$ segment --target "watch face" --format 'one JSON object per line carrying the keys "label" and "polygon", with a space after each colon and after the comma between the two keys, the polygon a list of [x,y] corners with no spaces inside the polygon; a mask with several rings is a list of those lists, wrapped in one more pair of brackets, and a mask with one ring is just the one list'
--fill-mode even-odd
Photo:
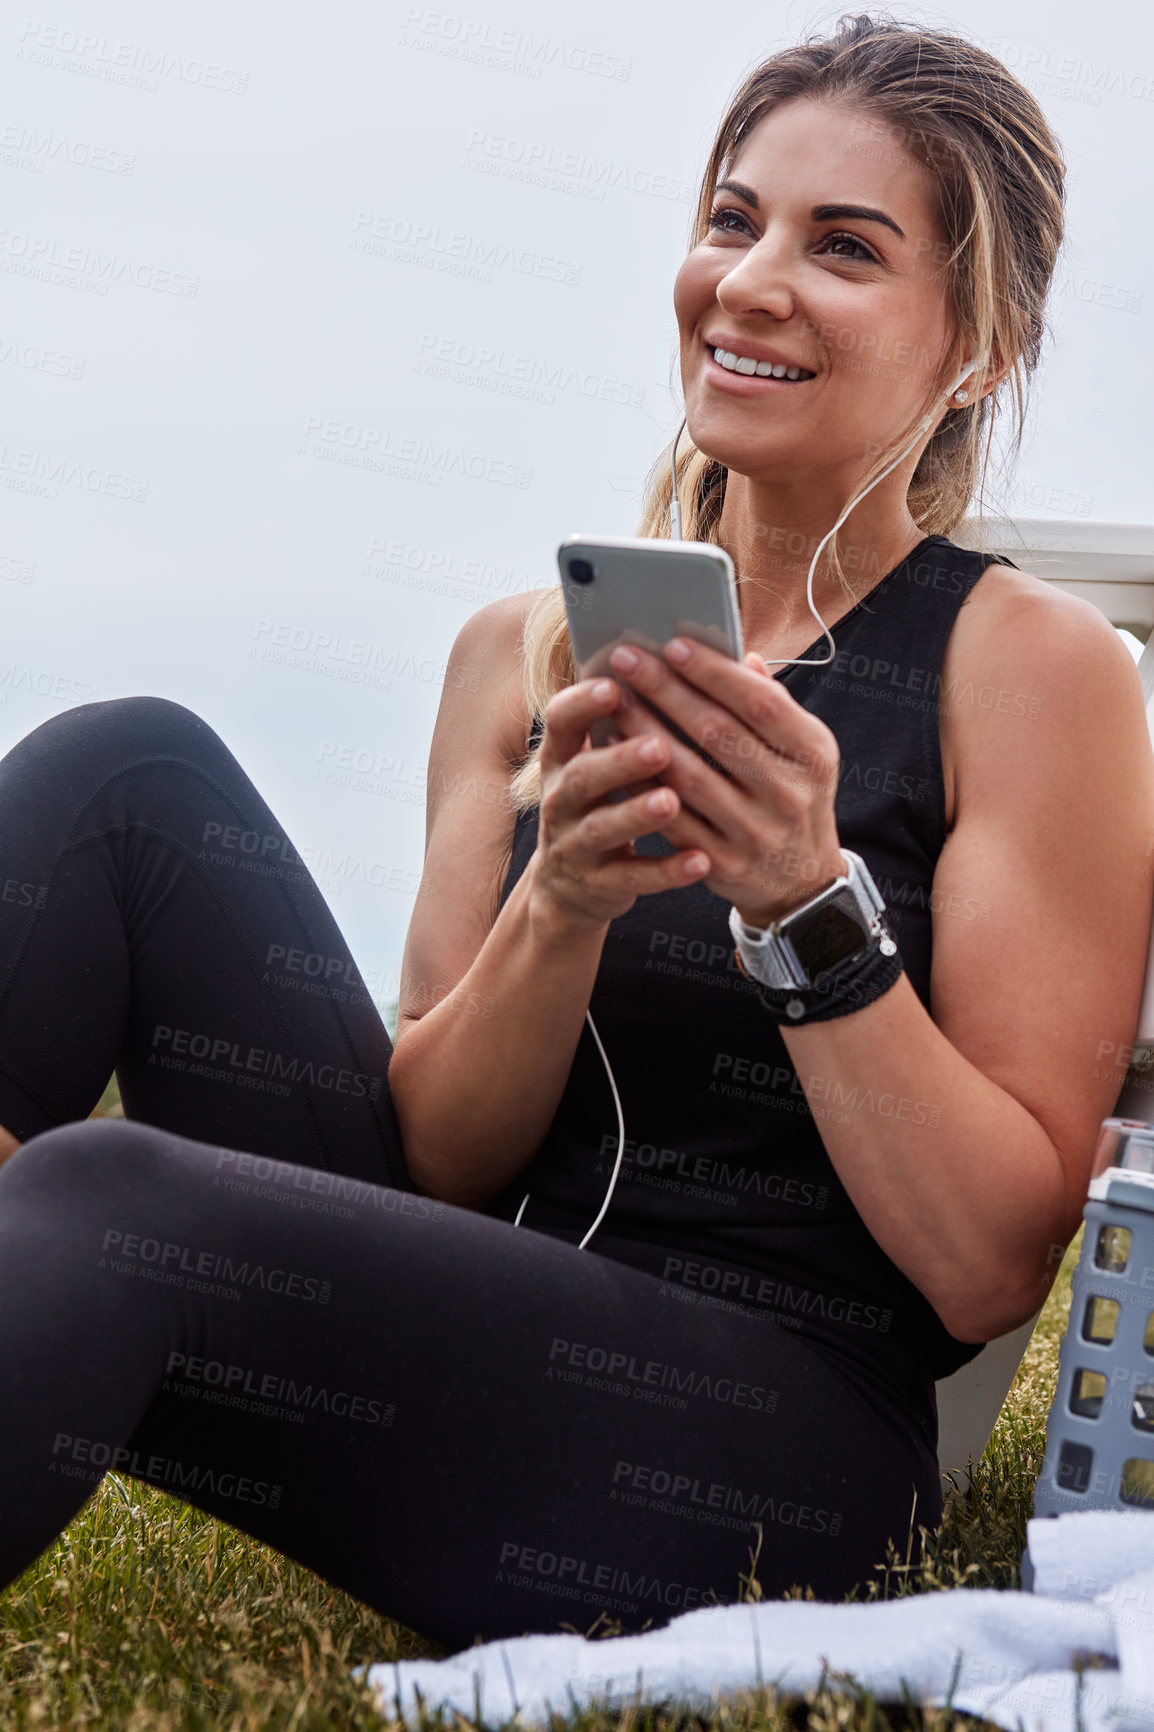
{"label": "watch face", "polygon": [[811,981],[828,970],[842,965],[866,948],[870,938],[863,928],[860,916],[848,911],[836,900],[832,899],[818,908],[798,917],[789,926],[788,939]]}

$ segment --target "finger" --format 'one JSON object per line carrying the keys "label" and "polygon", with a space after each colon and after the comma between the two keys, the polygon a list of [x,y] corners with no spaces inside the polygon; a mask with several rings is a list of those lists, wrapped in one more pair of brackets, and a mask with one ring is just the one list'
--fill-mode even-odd
{"label": "finger", "polygon": [[[745,786],[771,779],[785,768],[787,774],[798,774],[791,759],[742,724],[732,712],[723,708],[669,667],[661,657],[637,651],[638,666],[631,672],[618,671],[618,677],[627,683],[645,706],[651,706],[665,718],[674,736],[710,758],[717,773]],[[758,681],[751,668],[741,670],[748,681]]]}
{"label": "finger", "polygon": [[674,791],[659,787],[637,795],[622,804],[596,807],[584,817],[574,831],[574,842],[587,856],[582,868],[592,890],[604,895],[617,894],[622,890],[635,894],[650,894],[703,878],[713,869],[714,861],[710,852],[696,845],[659,857],[637,855],[633,847],[637,837],[660,830],[679,804]]}
{"label": "finger", "polygon": [[542,769],[561,767],[582,750],[589,728],[599,719],[612,715],[623,707],[628,707],[628,698],[616,680],[602,678],[580,681],[564,688],[549,699],[544,711],[544,728],[540,750]]}
{"label": "finger", "polygon": [[[668,820],[654,826],[676,849],[685,853],[700,850],[712,859],[714,881],[741,880],[751,892],[773,901],[796,889],[799,872],[804,880],[800,890],[810,892],[810,872],[820,870],[821,859],[798,842],[784,851],[760,841],[751,856],[750,843],[756,832],[750,820],[758,815],[748,796],[726,777],[717,773],[692,749],[669,737],[670,762],[660,773],[660,780],[678,794],[681,808]],[[805,802],[779,792],[779,816],[802,817]],[[623,718],[623,728],[636,724]]]}
{"label": "finger", "polygon": [[773,778],[780,772],[824,782],[836,773],[837,747],[829,728],[795,701],[783,684],[745,662],[738,663],[713,648],[684,637],[670,642],[687,646],[688,659],[674,667],[662,656],[650,654],[633,646],[640,660],[632,673],[614,667],[614,676],[663,711],[737,780],[747,784]]}
{"label": "finger", "polygon": [[648,789],[659,787],[655,776],[668,762],[668,750],[651,729],[641,734],[622,735],[617,743],[578,752],[551,776],[542,807],[549,822],[575,821],[593,807],[600,807],[608,796],[627,787],[632,793],[636,784]]}
{"label": "finger", "polygon": [[[735,841],[747,831],[752,809],[748,792],[736,782],[709,765],[697,750],[682,743],[661,722],[638,707],[625,710],[615,721],[627,738],[639,738],[642,732],[655,735],[664,742],[667,752],[666,761],[656,772],[659,781],[677,791],[685,817],[693,816],[701,827],[692,833],[682,828],[676,839],[703,843],[710,834],[714,842]],[[673,833],[663,826],[661,830],[675,840]]]}
{"label": "finger", "polygon": [[678,796],[673,790],[662,786],[654,786],[636,794],[622,802],[594,806],[574,823],[571,846],[584,852],[592,863],[625,848],[640,836],[652,833],[675,816],[679,806]]}
{"label": "finger", "polygon": [[[785,897],[787,905],[815,892],[827,879],[818,850],[807,851],[800,843],[783,848],[760,846],[752,856],[740,839],[742,830],[726,834],[698,814],[679,789],[679,807],[670,818],[650,817],[644,828],[657,830],[677,851],[676,859],[684,861],[695,855],[711,862],[708,872],[716,884],[740,878],[748,896],[774,903]],[[702,766],[704,779],[710,778],[725,794],[726,780]],[[707,798],[699,793],[689,796],[708,804]],[[687,758],[691,766],[697,755],[690,751]],[[665,776],[677,773],[666,770]]]}
{"label": "finger", "polygon": [[826,724],[800,704],[756,652],[749,652],[740,665],[711,647],[689,639],[677,639],[688,651],[688,658],[674,663],[683,677],[723,705],[753,733],[764,739],[773,752],[792,762],[800,772],[821,777],[830,775],[836,787],[839,753],[836,739]]}
{"label": "finger", "polygon": [[[606,877],[602,881],[604,894],[619,894],[622,889],[635,895],[648,895],[683,887],[705,878],[713,869],[712,858],[705,852],[697,848],[660,857],[632,855],[625,861],[605,868]],[[598,884],[599,873],[593,872],[593,883]]]}

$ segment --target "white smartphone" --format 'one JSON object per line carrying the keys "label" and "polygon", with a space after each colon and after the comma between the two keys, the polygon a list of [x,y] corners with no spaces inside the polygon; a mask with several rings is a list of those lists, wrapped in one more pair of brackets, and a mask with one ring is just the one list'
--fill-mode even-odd
{"label": "white smartphone", "polygon": [[[642,538],[596,537],[574,534],[558,545],[557,556],[575,661],[581,679],[613,674],[608,658],[615,645],[630,642],[661,656],[664,643],[674,635],[690,636],[740,661],[744,654],[734,570],[729,554],[712,544]],[[717,768],[722,767],[655,705],[647,704],[675,736]],[[595,747],[608,743],[618,732],[612,714],[593,723],[589,738]],[[626,800],[636,788],[613,791],[612,800]],[[637,786],[660,786],[658,778]]]}

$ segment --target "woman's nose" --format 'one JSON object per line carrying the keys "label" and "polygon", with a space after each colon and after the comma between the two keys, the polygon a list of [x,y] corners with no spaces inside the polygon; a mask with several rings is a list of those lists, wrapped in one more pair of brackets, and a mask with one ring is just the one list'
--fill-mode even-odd
{"label": "woman's nose", "polygon": [[797,309],[797,292],[791,261],[783,246],[766,235],[747,251],[719,281],[716,292],[719,305],[734,317],[761,310],[778,319],[789,319]]}

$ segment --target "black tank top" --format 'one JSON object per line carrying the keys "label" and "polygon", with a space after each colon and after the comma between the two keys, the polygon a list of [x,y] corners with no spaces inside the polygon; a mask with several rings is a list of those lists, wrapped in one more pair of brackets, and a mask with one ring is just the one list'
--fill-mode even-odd
{"label": "black tank top", "polygon": [[[645,896],[609,924],[589,1008],[616,1079],[626,1132],[624,1163],[609,1212],[590,1248],[658,1275],[672,1300],[744,1310],[800,1332],[835,1355],[860,1388],[883,1381],[931,1425],[932,1381],[962,1366],[980,1350],[951,1337],[924,1296],[877,1245],[850,1200],[821,1142],[822,1116],[867,1110],[924,1125],[930,1154],[936,1109],[927,1101],[859,1090],[856,1100],[833,1087],[811,1108],[778,1030],[735,961],[726,903],[701,883]],[[938,704],[1028,701],[984,691],[947,692],[940,671],[955,616],[991,559],[931,535],[832,627],[837,658],[823,668],[787,667],[776,672],[799,703],[826,722],[838,739],[842,761],[835,810],[840,842],[862,855],[882,895],[908,978],[929,1010],[934,868],[947,836]],[[531,1164],[488,1211],[509,1219],[528,1190],[524,1225],[576,1242],[597,1217],[619,1143],[616,1112],[604,1066],[586,1021],[555,1117]],[[536,848],[537,808],[518,816],[502,905]],[[639,854],[661,856],[674,848],[654,832],[636,841]],[[966,898],[953,914],[980,921],[987,912],[979,901]],[[824,653],[823,637],[802,653],[807,659]]]}

